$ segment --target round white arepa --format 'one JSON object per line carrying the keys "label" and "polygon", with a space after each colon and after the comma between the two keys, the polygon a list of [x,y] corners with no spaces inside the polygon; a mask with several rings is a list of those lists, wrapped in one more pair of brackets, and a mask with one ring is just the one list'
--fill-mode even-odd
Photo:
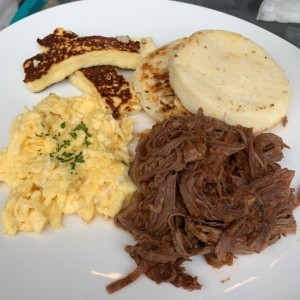
{"label": "round white arepa", "polygon": [[231,125],[240,125],[251,128],[256,132],[260,132],[276,125],[286,114],[291,95],[289,83],[282,69],[264,49],[252,41],[239,34],[221,30],[206,30],[196,32],[177,48],[169,62],[169,79],[171,87],[186,109],[195,114],[201,106],[205,115],[220,119]]}

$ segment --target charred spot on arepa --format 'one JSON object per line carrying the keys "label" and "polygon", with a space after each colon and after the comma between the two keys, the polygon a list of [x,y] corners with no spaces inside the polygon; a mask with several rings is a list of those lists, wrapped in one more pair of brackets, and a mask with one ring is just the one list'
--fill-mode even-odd
{"label": "charred spot on arepa", "polygon": [[135,71],[133,77],[133,87],[140,99],[141,104],[150,117],[157,121],[161,121],[175,114],[190,114],[182,105],[180,100],[178,99],[170,85],[169,80],[169,75],[168,66],[169,60],[173,53],[174,49],[180,45],[184,39],[179,39],[162,46],[145,57],[141,62]]}

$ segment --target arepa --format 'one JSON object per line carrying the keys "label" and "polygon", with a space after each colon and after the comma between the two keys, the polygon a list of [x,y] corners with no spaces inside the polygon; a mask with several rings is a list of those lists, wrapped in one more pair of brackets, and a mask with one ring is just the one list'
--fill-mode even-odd
{"label": "arepa", "polygon": [[171,115],[178,114],[188,114],[189,112],[184,108],[172,89],[169,83],[169,70],[168,72],[169,59],[177,48],[184,40],[184,38],[175,40],[153,51],[144,57],[134,72],[132,83],[134,89],[137,95],[140,99],[141,104],[146,113],[152,118],[157,121],[162,121]]}
{"label": "arepa", "polygon": [[221,30],[206,30],[196,32],[191,36],[174,52],[169,64],[169,83],[187,110],[195,114],[201,106],[205,115],[220,119],[231,125],[240,125],[251,128],[256,132],[260,132],[276,125],[286,114],[291,95],[289,83],[282,69],[264,49],[254,42],[239,34]]}

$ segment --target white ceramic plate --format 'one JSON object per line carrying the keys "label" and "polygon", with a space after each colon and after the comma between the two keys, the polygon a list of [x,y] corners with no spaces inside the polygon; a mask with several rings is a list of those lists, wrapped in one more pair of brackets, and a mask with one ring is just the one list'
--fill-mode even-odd
{"label": "white ceramic plate", "polygon": [[[186,264],[187,270],[198,277],[203,286],[201,291],[188,292],[168,284],[157,285],[145,277],[140,278],[135,283],[112,295],[106,294],[105,286],[113,281],[112,277],[126,274],[134,268],[135,264],[123,250],[124,245],[134,242],[128,234],[115,227],[113,222],[105,222],[99,217],[90,224],[85,224],[77,217],[71,216],[64,219],[64,229],[58,231],[48,227],[41,235],[21,233],[14,237],[0,236],[0,300],[47,300],[60,299],[64,300],[135,299],[209,300],[214,299],[262,299],[266,300],[299,299],[300,289],[299,281],[300,259],[300,234],[283,238],[277,243],[260,254],[240,257],[235,261],[233,266],[216,270],[206,264],[201,257],[194,258],[193,262]],[[66,82],[57,84],[38,94],[31,93],[23,83],[22,61],[38,52],[36,38],[46,36],[57,27],[63,27],[73,31],[80,35],[90,35],[97,34],[107,36],[125,35],[138,36],[152,36],[158,45],[183,36],[189,35],[198,29],[225,29],[242,33],[264,47],[284,69],[292,87],[292,99],[288,112],[288,123],[286,128],[279,126],[272,131],[282,136],[291,149],[285,151],[285,158],[281,164],[296,171],[296,176],[292,184],[297,190],[300,182],[300,141],[299,137],[300,123],[300,87],[299,83],[300,57],[299,49],[270,33],[242,20],[211,10],[196,6],[169,1],[114,0],[80,1],[46,10],[25,19],[0,32],[0,114],[0,148],[8,145],[10,124],[15,116],[23,110],[24,106],[30,107],[39,101],[50,92],[55,92],[62,96],[70,96],[80,93]],[[2,184],[0,188],[0,203],[2,207],[9,190]],[[294,214],[299,223],[300,212],[298,208]]]}

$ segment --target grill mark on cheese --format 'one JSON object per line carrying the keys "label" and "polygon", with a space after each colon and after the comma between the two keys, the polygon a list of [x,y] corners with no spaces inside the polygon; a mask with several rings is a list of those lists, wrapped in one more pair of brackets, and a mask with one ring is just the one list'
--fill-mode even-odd
{"label": "grill mark on cheese", "polygon": [[123,51],[138,53],[141,47],[140,42],[130,40],[125,43],[120,41],[116,38],[99,36],[92,36],[80,37],[71,32],[68,32],[57,35],[57,29],[54,33],[47,36],[43,39],[39,39],[37,40],[39,44],[47,49],[47,51],[38,54],[26,60],[23,65],[25,73],[24,83],[39,79],[48,72],[51,66],[67,59],[73,56],[80,55],[88,52],[113,49]]}
{"label": "grill mark on cheese", "polygon": [[[128,81],[112,66],[103,65],[94,67],[86,68],[80,70],[88,80],[90,80],[101,96],[112,111],[113,117],[117,119],[121,114],[119,109],[131,100],[133,96],[130,90]],[[114,101],[113,97],[118,97],[119,102],[118,104]],[[130,112],[130,107],[127,107],[127,111]]]}
{"label": "grill mark on cheese", "polygon": [[138,97],[127,79],[121,74],[117,68],[107,65],[96,66],[87,68],[83,68],[75,72],[70,76],[68,78],[71,83],[84,93],[95,95],[100,101],[104,103],[115,119],[117,119],[124,115],[130,115],[139,112],[142,108]]}
{"label": "grill mark on cheese", "polygon": [[80,69],[100,65],[109,65],[126,69],[135,69],[143,57],[153,51],[156,47],[151,37],[145,37],[131,38],[127,36],[105,37],[96,35],[79,37],[76,33],[58,27],[54,32],[41,39],[37,39],[38,44],[42,47],[42,51],[34,56],[24,61],[23,66],[25,75],[24,81],[32,92],[39,92],[51,85],[64,79]]}

